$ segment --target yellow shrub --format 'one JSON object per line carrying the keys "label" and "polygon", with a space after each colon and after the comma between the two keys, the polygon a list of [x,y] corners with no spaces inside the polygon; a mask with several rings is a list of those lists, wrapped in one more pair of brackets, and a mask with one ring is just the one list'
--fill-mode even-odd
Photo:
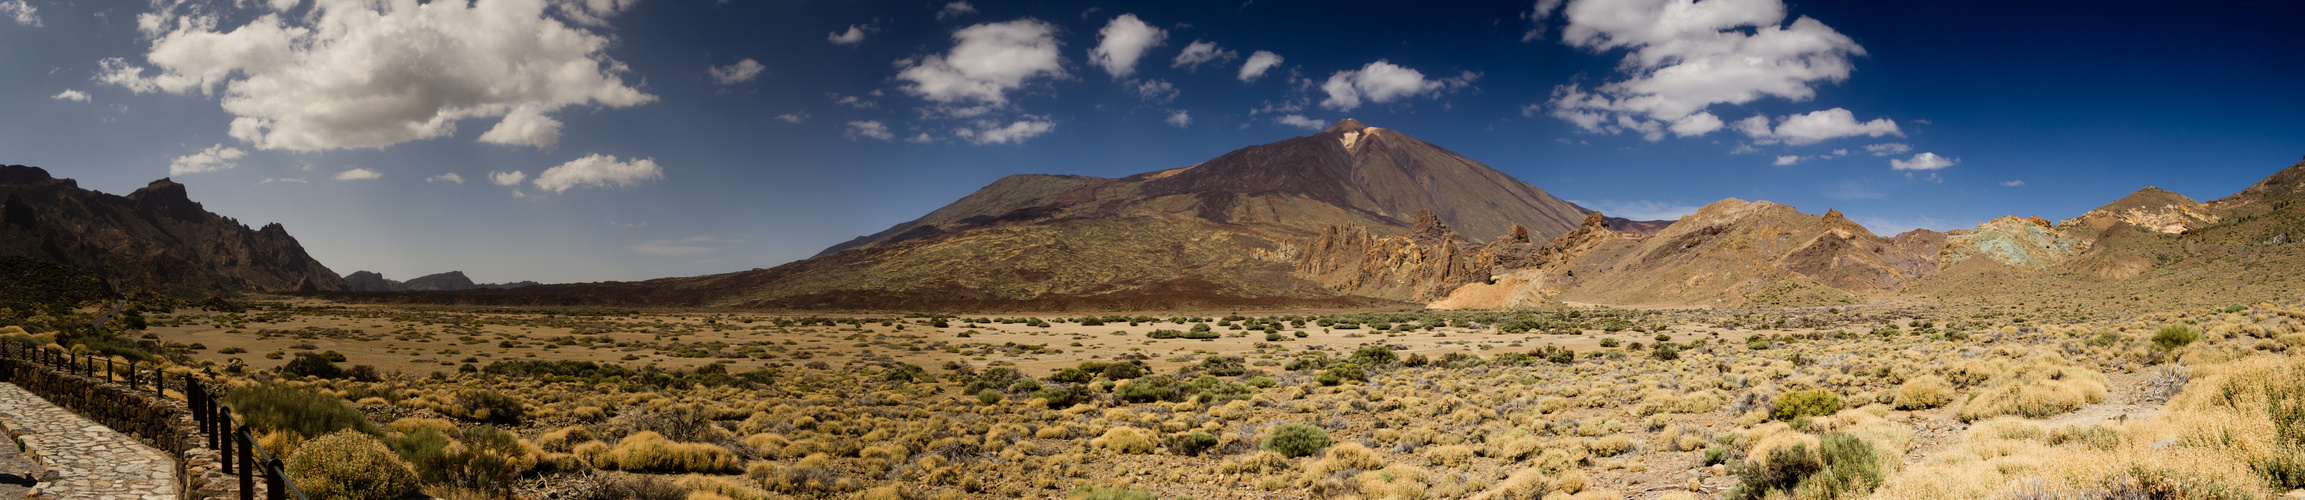
{"label": "yellow shrub", "polygon": [[1598,456],[1613,456],[1625,452],[1632,444],[1630,437],[1620,434],[1600,438],[1587,443],[1588,449]]}
{"label": "yellow shrub", "polygon": [[1152,431],[1130,427],[1115,427],[1108,430],[1101,436],[1092,440],[1090,446],[1125,454],[1136,454],[1151,453],[1157,445],[1157,435]]}
{"label": "yellow shrub", "polygon": [[1948,381],[1941,377],[1929,375],[1915,378],[1904,383],[1897,389],[1894,405],[1899,410],[1912,410],[1936,408],[1952,402],[1953,390]]}
{"label": "yellow shrub", "polygon": [[1553,484],[1553,488],[1564,493],[1575,494],[1590,486],[1590,481],[1581,470],[1570,470],[1557,477]]}
{"label": "yellow shrub", "polygon": [[1450,446],[1438,446],[1429,448],[1423,453],[1430,465],[1446,467],[1453,467],[1468,461],[1473,457],[1474,453],[1471,447],[1463,445],[1454,445]]}
{"label": "yellow shrub", "polygon": [[644,431],[625,438],[612,448],[587,457],[593,466],[604,469],[643,472],[692,472],[707,473],[730,472],[736,470],[738,463],[733,453],[717,445],[698,443],[680,443],[671,441],[652,431]]}
{"label": "yellow shrub", "polygon": [[570,451],[570,447],[574,444],[594,440],[590,431],[582,426],[571,426],[543,434],[538,439],[537,443],[540,448],[548,452],[564,453]]}
{"label": "yellow shrub", "polygon": [[1280,453],[1270,451],[1259,451],[1224,464],[1221,468],[1224,473],[1262,473],[1283,470],[1287,469],[1290,464],[1290,460]]}

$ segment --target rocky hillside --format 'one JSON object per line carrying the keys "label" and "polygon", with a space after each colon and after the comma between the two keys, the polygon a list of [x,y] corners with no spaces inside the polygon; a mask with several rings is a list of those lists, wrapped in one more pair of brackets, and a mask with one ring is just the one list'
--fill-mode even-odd
{"label": "rocky hillside", "polygon": [[124,197],[79,188],[72,179],[56,179],[37,167],[0,165],[0,255],[34,257],[91,271],[120,286],[136,286],[184,297],[267,291],[330,291],[350,288],[341,277],[307,254],[298,242],[277,222],[254,230],[233,219],[211,213],[189,198],[186,186],[163,178]]}
{"label": "rocky hillside", "polygon": [[452,271],[423,276],[403,282],[384,278],[380,273],[368,271],[357,271],[345,277],[351,291],[362,292],[446,291],[485,289],[504,289],[538,285],[532,281],[515,282],[499,284],[491,283],[475,283],[460,271]]}

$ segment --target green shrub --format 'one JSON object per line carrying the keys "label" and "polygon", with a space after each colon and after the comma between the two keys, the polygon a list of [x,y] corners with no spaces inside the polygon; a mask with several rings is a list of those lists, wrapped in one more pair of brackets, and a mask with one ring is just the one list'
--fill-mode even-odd
{"label": "green shrub", "polygon": [[1102,371],[1102,375],[1106,378],[1116,380],[1123,380],[1132,379],[1144,376],[1147,372],[1144,366],[1136,363],[1116,363],[1106,366]]}
{"label": "green shrub", "polygon": [[1048,376],[1047,381],[1058,383],[1078,384],[1090,381],[1092,378],[1089,373],[1074,367],[1069,367],[1058,370],[1055,374]]}
{"label": "green shrub", "polygon": [[902,383],[908,383],[933,380],[931,376],[927,374],[925,370],[919,366],[906,363],[892,368],[882,373],[883,380]]}
{"label": "green shrub", "polygon": [[1358,365],[1374,368],[1388,366],[1398,361],[1398,356],[1392,348],[1380,345],[1360,348],[1347,360]]}
{"label": "green shrub", "polygon": [[1767,340],[1756,337],[1748,340],[1747,344],[1748,350],[1764,350],[1769,349],[1773,346]]}
{"label": "green shrub", "polygon": [[976,394],[976,398],[981,404],[988,405],[999,403],[1004,398],[1004,394],[1000,391],[995,389],[985,389]]}
{"label": "green shrub", "polygon": [[1808,389],[1784,394],[1777,399],[1773,416],[1780,420],[1788,421],[1805,416],[1827,416],[1839,411],[1842,403],[1839,395],[1824,389]]}
{"label": "green shrub", "polygon": [[1173,454],[1181,456],[1197,456],[1218,444],[1218,439],[1214,436],[1205,432],[1195,432],[1187,434],[1177,434],[1168,436],[1164,441],[1164,446]]}
{"label": "green shrub", "polygon": [[1572,350],[1562,349],[1547,353],[1546,357],[1547,361],[1559,364],[1565,364],[1572,363],[1577,355]]}
{"label": "green shrub", "polygon": [[1871,445],[1847,433],[1833,433],[1823,437],[1816,453],[1812,453],[1804,443],[1772,450],[1765,460],[1745,461],[1731,467],[1731,474],[1739,476],[1741,485],[1725,493],[1729,499],[1757,499],[1773,497],[1773,491],[1788,497],[1826,500],[1863,497],[1881,484],[1883,475],[1879,457]]}
{"label": "green shrub", "polygon": [[1086,384],[1074,384],[1061,388],[1049,388],[1040,390],[1033,393],[1033,397],[1045,400],[1050,408],[1064,408],[1090,401],[1092,396]]}
{"label": "green shrub", "polygon": [[469,390],[460,393],[456,399],[455,414],[460,418],[481,422],[509,425],[517,425],[526,417],[525,404],[518,399],[488,390]]}
{"label": "green shrub", "polygon": [[1668,343],[1658,343],[1651,353],[1651,357],[1657,360],[1664,361],[1671,361],[1679,359],[1681,350],[1672,344]]}
{"label": "green shrub", "polygon": [[1251,377],[1245,381],[1246,385],[1260,389],[1271,388],[1277,386],[1277,380],[1270,377],[1262,376]]}
{"label": "green shrub", "polygon": [[234,410],[243,424],[264,431],[289,431],[309,439],[348,429],[370,434],[381,434],[381,430],[340,398],[308,390],[278,385],[260,385],[236,390],[225,397],[225,404]]}
{"label": "green shrub", "polygon": [[1286,337],[1277,333],[1267,333],[1265,336],[1265,340],[1269,342],[1277,342],[1282,341],[1286,339]]}
{"label": "green shrub", "polygon": [[2151,339],[2155,347],[2163,351],[2172,350],[2187,345],[2200,339],[2202,335],[2200,331],[2190,325],[2182,324],[2171,324],[2158,329]]}
{"label": "green shrub", "polygon": [[1293,458],[1311,455],[1333,443],[1325,429],[1309,425],[1290,423],[1282,423],[1268,432],[1260,447],[1262,449],[1279,453],[1286,457]]}
{"label": "green shrub", "polygon": [[309,353],[297,353],[294,359],[281,367],[281,372],[287,375],[300,377],[309,376],[328,379],[344,378],[344,371],[324,355]]}
{"label": "green shrub", "polygon": [[374,436],[348,429],[334,432],[304,443],[294,457],[287,461],[287,472],[299,489],[310,498],[317,500],[396,500],[415,491],[419,481],[412,465],[402,459]]}
{"label": "green shrub", "polygon": [[387,443],[391,450],[413,466],[421,481],[426,484],[439,484],[447,481],[447,471],[445,449],[449,441],[448,437],[433,429],[418,429],[404,434],[396,434],[388,438]]}
{"label": "green shrub", "polygon": [[1165,375],[1155,375],[1132,379],[1114,389],[1114,394],[1124,401],[1134,403],[1175,400],[1180,396],[1179,383],[1172,377]]}
{"label": "green shrub", "polygon": [[1604,338],[1599,341],[1599,346],[1606,348],[1613,348],[1618,347],[1622,344],[1617,339],[1609,338]]}
{"label": "green shrub", "polygon": [[1339,363],[1323,371],[1316,376],[1316,380],[1323,385],[1332,386],[1337,385],[1345,381],[1363,382],[1367,381],[1367,373],[1354,363]]}

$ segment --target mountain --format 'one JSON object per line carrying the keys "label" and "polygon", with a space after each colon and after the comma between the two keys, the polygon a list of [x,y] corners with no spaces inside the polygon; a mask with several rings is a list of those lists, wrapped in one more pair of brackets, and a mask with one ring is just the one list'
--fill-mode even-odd
{"label": "mountain", "polygon": [[1513,236],[1543,241],[1573,230],[1591,212],[1475,161],[1402,133],[1346,119],[1319,133],[1236,150],[1195,165],[1116,178],[1058,175],[1018,175],[1004,178],[920,218],[834,246],[812,258],[762,270],[641,282],[550,285],[512,290],[377,299],[501,303],[591,304],[620,302],[785,308],[923,309],[1135,309],[1391,305],[1436,295],[1451,282],[1480,277],[1460,265],[1416,284],[1351,287],[1298,268],[1308,248],[1333,231],[1358,231],[1379,239],[1412,232],[1449,241],[1445,262],[1472,256],[1460,247]]}
{"label": "mountain", "polygon": [[199,203],[191,201],[185,186],[165,178],[123,197],[82,189],[71,179],[57,179],[41,168],[0,164],[0,234],[0,254],[31,257],[89,270],[117,285],[136,286],[183,297],[258,292],[347,290],[349,286],[341,277],[313,258],[277,222],[253,230],[233,219],[207,212]]}
{"label": "mountain", "polygon": [[460,271],[452,271],[423,276],[403,282],[384,278],[380,273],[368,271],[357,271],[345,277],[350,286],[350,291],[363,292],[442,291],[450,291],[480,289],[507,289],[538,285],[533,281],[524,281],[499,284],[487,283],[474,283]]}

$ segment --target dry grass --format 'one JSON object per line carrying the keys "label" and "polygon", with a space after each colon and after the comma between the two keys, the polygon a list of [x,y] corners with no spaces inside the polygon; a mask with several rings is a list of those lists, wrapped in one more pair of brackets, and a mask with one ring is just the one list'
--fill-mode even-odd
{"label": "dry grass", "polygon": [[724,473],[737,471],[739,465],[735,455],[725,448],[711,444],[674,442],[652,431],[643,431],[622,439],[613,447],[579,445],[575,453],[593,466],[604,469],[641,472],[706,473]]}

